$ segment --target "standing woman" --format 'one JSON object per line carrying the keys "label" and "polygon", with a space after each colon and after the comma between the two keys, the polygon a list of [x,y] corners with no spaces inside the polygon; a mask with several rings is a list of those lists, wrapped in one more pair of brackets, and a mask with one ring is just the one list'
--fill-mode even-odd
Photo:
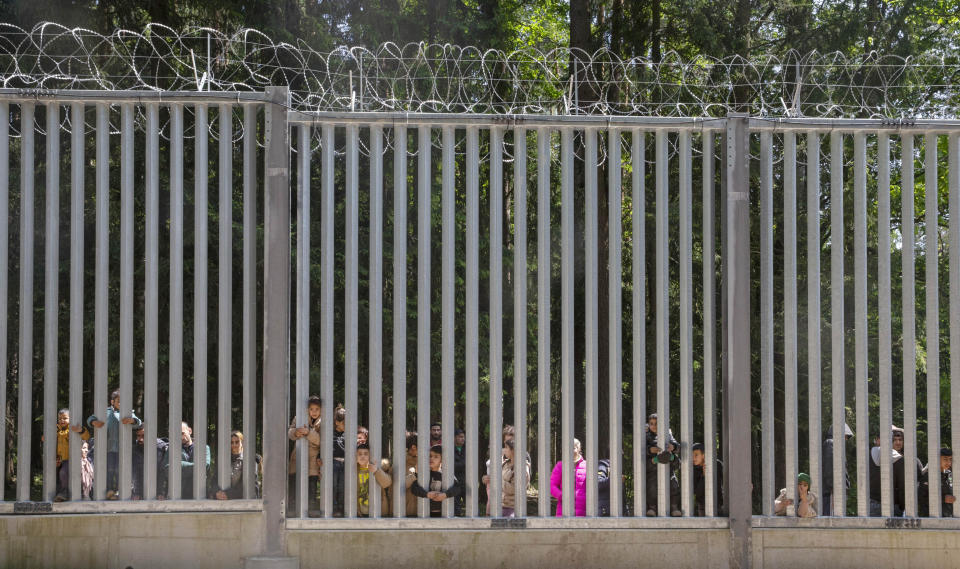
{"label": "standing woman", "polygon": [[[573,442],[573,456],[575,467],[575,516],[580,517],[584,517],[586,513],[586,498],[585,494],[586,474],[586,464],[582,454],[582,447],[580,441],[575,438]],[[559,517],[563,515],[562,490],[562,479],[564,467],[561,460],[554,467],[551,478],[551,493],[553,497],[557,499],[557,506],[556,515]]]}

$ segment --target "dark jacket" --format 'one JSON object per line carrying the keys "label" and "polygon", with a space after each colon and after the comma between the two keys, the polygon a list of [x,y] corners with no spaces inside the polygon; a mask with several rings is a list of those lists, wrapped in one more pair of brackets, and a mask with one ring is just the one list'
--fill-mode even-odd
{"label": "dark jacket", "polygon": [[[953,487],[952,469],[941,473],[941,517],[952,517],[953,513],[953,504],[949,504],[944,501],[944,498],[949,495],[953,495]],[[922,469],[919,479],[919,490],[920,516],[929,516],[929,464]],[[939,461],[934,465],[939,467]]]}
{"label": "dark jacket", "polygon": [[[834,439],[831,437],[824,440],[822,447],[821,459],[822,471],[822,493],[826,502],[828,496],[833,494],[833,461]],[[850,483],[848,475],[845,468],[843,472],[845,486],[846,490],[850,488]]]}
{"label": "dark jacket", "polygon": [[[894,493],[894,515],[902,515],[905,505],[905,482],[904,471],[905,461],[901,454],[894,451],[891,461],[892,467],[892,485]],[[870,490],[870,499],[878,503],[882,502],[880,452],[880,447],[872,447],[870,453],[869,468]]]}
{"label": "dark jacket", "polygon": [[333,458],[345,459],[345,431],[338,431],[334,428],[333,435]]}
{"label": "dark jacket", "polygon": [[671,453],[665,448],[661,449],[660,455],[651,453],[650,447],[659,447],[658,442],[658,435],[647,429],[645,433],[646,437],[645,441],[646,467],[648,472],[656,472],[658,463],[664,458],[668,458],[670,463],[675,465],[679,458],[678,452],[680,447],[679,444],[670,431],[668,431],[667,438],[667,445],[672,444],[675,450]]}
{"label": "dark jacket", "polygon": [[[144,445],[138,444],[135,438],[132,445],[132,494],[143,499],[144,493]],[[169,445],[167,439],[158,438],[156,442],[156,450],[157,456],[156,463],[157,467],[156,482],[156,488],[159,494],[165,494],[167,485],[168,471],[166,467],[168,462],[166,457]]]}
{"label": "dark jacket", "polygon": [[[181,469],[181,499],[191,499],[194,497],[193,492],[193,474],[196,462],[194,454],[196,446],[194,443],[190,445],[181,447],[181,455],[180,459]],[[207,473],[207,489],[211,488],[210,483],[212,482],[210,473],[211,457],[209,445],[205,450],[205,463],[204,467]],[[176,459],[167,452],[163,467],[167,469],[170,461]]]}
{"label": "dark jacket", "polygon": [[[598,463],[598,471],[597,475],[598,489],[598,507],[599,515],[604,517],[611,516],[610,489],[611,476],[609,459],[601,459]],[[623,515],[631,515],[630,507],[631,505],[627,499],[626,490],[626,485],[621,485],[621,502],[623,510]]]}
{"label": "dark jacket", "polygon": [[454,446],[454,469],[455,477],[460,480],[465,480],[466,459],[465,450],[465,446],[461,447]]}
{"label": "dark jacket", "polygon": [[[430,477],[429,490],[423,488],[418,482],[414,482],[410,488],[413,495],[419,498],[427,498],[428,491],[439,491],[444,493],[449,498],[455,498],[459,496],[464,492],[460,481],[454,476],[453,484],[448,489],[443,489],[442,482],[442,471],[430,471]],[[431,517],[440,517],[442,510],[442,502],[430,500]]]}
{"label": "dark jacket", "polygon": [[598,463],[597,483],[598,485],[598,508],[600,516],[610,516],[610,461],[607,459],[600,459]]}
{"label": "dark jacket", "polygon": [[[215,478],[211,485],[210,497],[214,498],[217,490],[223,489],[228,499],[243,499],[243,474],[244,454],[236,455],[231,454],[231,476],[229,488],[224,490],[223,486]],[[256,464],[255,468],[254,493],[253,498],[260,498],[260,486],[259,477],[256,475],[260,469],[261,459],[260,455],[255,455]]]}
{"label": "dark jacket", "polygon": [[[695,502],[694,511],[696,516],[705,516],[706,497],[705,488],[705,467],[693,465],[693,486]],[[721,481],[721,473],[724,466],[722,461],[715,460],[713,469],[714,487],[714,494],[720,507],[725,503]],[[719,512],[723,510],[715,510],[715,512]]]}

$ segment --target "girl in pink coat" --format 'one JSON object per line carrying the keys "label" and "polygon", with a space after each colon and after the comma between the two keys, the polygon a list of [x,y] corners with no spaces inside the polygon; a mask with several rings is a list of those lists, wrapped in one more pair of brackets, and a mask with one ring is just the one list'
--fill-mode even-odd
{"label": "girl in pink coat", "polygon": [[[585,516],[586,508],[585,486],[586,480],[586,463],[582,456],[581,444],[578,439],[574,439],[573,457],[575,466],[575,516],[580,517]],[[557,506],[556,515],[561,517],[563,512],[562,495],[562,487],[563,465],[562,461],[556,464],[551,475],[551,495],[557,499]]]}

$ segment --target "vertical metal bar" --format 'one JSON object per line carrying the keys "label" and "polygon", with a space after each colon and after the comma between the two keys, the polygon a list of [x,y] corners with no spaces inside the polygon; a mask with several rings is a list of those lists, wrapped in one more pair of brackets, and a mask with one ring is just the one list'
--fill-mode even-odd
{"label": "vertical metal bar", "polygon": [[[83,336],[84,320],[84,252],[85,221],[84,216],[84,180],[84,148],[85,121],[83,104],[76,103],[71,106],[71,215],[70,326],[70,355],[69,368],[70,384],[82,389],[83,379],[84,340]],[[103,500],[108,476],[102,476],[99,482],[95,476],[94,499]],[[104,442],[102,449],[110,447],[106,428],[102,428],[97,442]],[[78,459],[73,470],[79,474],[80,470]]]}
{"label": "vertical metal bar", "polygon": [[[915,182],[914,173],[914,138],[912,134],[902,135],[901,213],[902,253],[902,331],[903,341],[904,457],[905,465],[912,465],[916,463],[917,450],[916,423],[916,322],[915,255],[916,239],[914,217]],[[904,469],[905,493],[904,511],[906,517],[915,517],[917,513],[917,476],[916,469],[912,467]]]}
{"label": "vertical metal bar", "polygon": [[[83,105],[76,103],[71,106],[70,181],[70,383],[83,386],[83,306],[84,262],[84,142],[83,138],[85,127]],[[94,494],[96,498],[102,499],[101,491],[105,486],[97,485]],[[107,443],[107,431],[100,428],[102,440]],[[73,464],[80,465],[79,460]],[[73,469],[79,473],[80,468]],[[58,235],[58,231],[50,235]]]}
{"label": "vertical metal bar", "polygon": [[289,137],[286,108],[290,104],[287,88],[269,87],[265,90],[268,101],[265,112],[266,150],[265,154],[264,277],[263,410],[263,444],[265,468],[263,494],[264,556],[280,556],[285,554],[284,509],[287,481],[287,449],[286,436],[289,394],[290,320],[290,230]]}
{"label": "vertical metal bar", "polygon": [[574,409],[573,390],[575,378],[574,345],[574,283],[575,266],[574,236],[575,230],[573,177],[574,173],[573,132],[569,127],[561,130],[561,300],[562,310],[561,361],[561,457],[563,468],[561,495],[562,495],[562,517],[574,517],[575,513],[574,477],[576,468],[573,463]]}
{"label": "vertical metal bar", "polygon": [[406,417],[407,398],[406,391],[407,371],[406,367],[407,255],[407,202],[408,198],[407,179],[407,132],[405,126],[399,125],[394,128],[394,189],[393,280],[394,284],[393,305],[393,440],[394,453],[393,510],[395,517],[406,517],[405,467]]}
{"label": "vertical metal bar", "polygon": [[[772,136],[770,131],[762,131],[760,137],[760,213],[761,315],[760,343],[761,391],[761,454],[762,474],[761,497],[761,513],[765,516],[772,516],[775,488],[774,403],[773,358],[773,197]],[[786,483],[788,498],[795,499],[795,484]]]}
{"label": "vertical metal bar", "polygon": [[609,482],[610,512],[611,518],[623,516],[622,491],[622,321],[622,268],[621,261],[622,239],[622,193],[621,131],[611,129],[608,134],[608,231],[609,271],[608,282],[609,365],[608,387],[609,395],[609,434],[610,478]]}
{"label": "vertical metal bar", "polygon": [[466,245],[465,352],[466,405],[465,414],[466,431],[465,490],[465,517],[477,517],[479,513],[478,494],[478,443],[479,355],[479,310],[478,306],[479,256],[479,136],[478,127],[468,125],[466,147]]}
{"label": "vertical metal bar", "polygon": [[[311,125],[306,124],[299,126],[297,155],[298,163],[297,219],[296,302],[297,309],[294,317],[296,324],[295,348],[296,352],[295,404],[296,426],[309,425],[308,407],[310,364],[310,322],[309,318],[311,265],[310,258],[310,189]],[[295,489],[297,510],[294,515],[302,518],[308,516],[308,505],[309,446],[307,437],[299,437],[296,442],[296,485]]]}
{"label": "vertical metal bar", "polygon": [[[121,181],[120,264],[120,327],[119,342],[120,346],[119,387],[121,409],[133,409],[133,343],[134,279],[134,253],[135,155],[134,104],[124,104],[121,108]],[[119,474],[121,499],[128,499],[132,478],[132,433],[128,430],[120,429]],[[106,453],[96,453],[94,463],[94,481],[99,477],[105,479]],[[96,393],[94,400],[95,410],[99,413],[109,396],[104,393]],[[77,497],[80,487],[79,474],[75,482],[71,479],[71,494]],[[97,429],[95,444],[105,448],[106,440],[100,433],[104,429]],[[82,393],[78,390],[75,399],[78,413],[82,402]],[[74,411],[74,394],[71,393],[71,415]],[[71,461],[73,461],[74,444],[71,440]]]}
{"label": "vertical metal bar", "polygon": [[513,389],[514,405],[514,422],[516,431],[514,463],[517,465],[514,484],[516,495],[514,515],[519,518],[527,517],[526,490],[529,481],[527,466],[527,360],[527,297],[528,275],[527,249],[527,151],[526,128],[516,127],[513,132],[514,150],[514,297],[514,385]]}
{"label": "vertical metal bar", "polygon": [[597,135],[596,129],[588,128],[583,133],[586,140],[585,173],[585,207],[584,218],[585,308],[585,426],[586,494],[586,514],[592,517],[597,515],[597,492],[596,475],[598,467],[598,450],[597,416],[599,383],[598,382],[598,346],[597,342],[598,328],[598,224]]}
{"label": "vertical metal bar", "polygon": [[868,408],[868,359],[867,300],[868,296],[867,279],[867,246],[866,242],[867,222],[866,171],[866,146],[865,135],[862,131],[854,134],[854,255],[855,345],[855,397],[857,461],[857,502],[858,516],[866,518],[869,514],[869,458],[870,446]]}
{"label": "vertical metal bar", "polygon": [[[21,108],[21,219],[20,242],[20,337],[18,365],[19,402],[18,407],[17,482],[17,501],[29,501],[32,478],[30,473],[31,457],[32,394],[33,372],[33,303],[34,223],[34,119],[35,108],[33,103],[22,103]],[[77,347],[71,340],[71,354]]]}
{"label": "vertical metal bar", "polygon": [[[949,276],[950,366],[951,390],[950,394],[951,408],[951,448],[960,449],[960,136],[953,134],[949,137],[949,236],[948,240],[949,252]],[[960,508],[953,508],[953,517],[960,517]],[[888,245],[886,251],[889,252],[889,226],[887,232]],[[889,331],[889,314],[887,326]],[[889,281],[889,265],[887,269]],[[884,499],[888,495],[885,490]],[[887,403],[889,407],[889,392]]]}
{"label": "vertical metal bar", "polygon": [[255,458],[257,453],[256,414],[257,386],[257,285],[255,272],[257,261],[257,167],[256,163],[257,141],[257,117],[258,105],[249,104],[244,106],[243,141],[243,282],[242,318],[243,322],[242,391],[242,430],[245,436],[246,446],[244,453],[249,459],[243,461],[243,496],[247,499],[255,498],[257,469]]}
{"label": "vertical metal bar", "polygon": [[[184,200],[183,189],[183,105],[173,104],[170,108],[171,116],[170,147],[170,277],[169,356],[169,400],[168,425],[171,448],[177,451],[173,456],[179,456],[182,418],[183,344],[183,263]],[[181,494],[181,478],[182,470],[178,461],[172,459],[169,463],[168,481],[169,499],[179,499]],[[229,479],[219,481],[221,489],[229,487]],[[194,498],[206,497],[194,494]]]}
{"label": "vertical metal bar", "polygon": [[[669,268],[668,245],[668,206],[669,194],[668,133],[664,130],[657,130],[656,136],[656,328],[658,447],[664,450],[669,439],[670,409],[669,373],[670,369],[669,352]],[[657,511],[659,516],[669,516],[670,464],[660,464],[657,469],[658,479],[658,494]]]}
{"label": "vertical metal bar", "polygon": [[[7,356],[8,324],[9,312],[8,297],[9,277],[8,273],[9,247],[9,121],[10,114],[9,104],[5,102],[0,102],[0,138],[0,409],[7,409]],[[6,435],[0,438],[0,456],[6,456]],[[5,483],[0,485],[0,500],[5,500]],[[75,420],[80,420],[80,410],[71,408],[71,418],[77,412]],[[80,446],[74,440],[72,446]]]}
{"label": "vertical metal bar", "polygon": [[[157,393],[158,382],[159,322],[159,114],[159,104],[147,104],[146,140],[145,242],[145,292],[144,339],[145,343],[144,360],[144,411],[145,429],[143,474],[144,478],[144,499],[151,500],[157,496],[156,440],[158,432]],[[169,451],[175,458],[177,446],[173,446]],[[129,413],[128,408],[121,408],[121,414]],[[121,427],[121,431],[130,429]]]}
{"label": "vertical metal bar", "polygon": [[[370,198],[369,269],[369,358],[368,362],[369,384],[369,441],[371,462],[379,469],[380,465],[382,444],[382,397],[383,281],[383,143],[382,126],[370,126],[370,182],[369,186]],[[370,477],[369,486],[369,514],[371,518],[381,518],[381,494],[379,485],[374,477]],[[396,455],[399,459],[399,447]]]}
{"label": "vertical metal bar", "polygon": [[632,133],[631,163],[632,169],[632,278],[633,283],[632,308],[632,347],[633,429],[633,445],[634,511],[636,516],[643,516],[647,510],[646,497],[645,435],[644,428],[646,421],[646,260],[645,219],[646,215],[645,168],[645,132],[635,129]]}
{"label": "vertical metal bar", "polygon": [[347,410],[346,425],[344,504],[344,516],[350,518],[357,517],[357,482],[356,437],[359,411],[358,400],[358,381],[359,377],[358,356],[359,328],[359,283],[358,279],[359,257],[359,189],[358,126],[354,124],[346,127],[346,215],[347,229],[345,239],[346,252],[345,259],[345,404]]}
{"label": "vertical metal bar", "polygon": [[[59,103],[51,103],[46,106],[46,185],[45,190],[46,212],[45,249],[44,365],[43,480],[43,501],[53,501],[56,491],[57,418],[58,373],[59,301],[58,294],[59,272]],[[74,416],[71,412],[71,424],[83,421],[79,415]],[[6,306],[4,297],[3,318],[6,319]],[[9,121],[9,115],[4,115],[3,122]]]}
{"label": "vertical metal bar", "polygon": [[[443,447],[443,488],[449,488],[454,478],[454,469],[450,467],[454,462],[454,445],[448,443],[453,440],[455,360],[455,259],[455,165],[454,158],[455,132],[453,126],[444,126],[442,134],[442,265],[441,292],[442,296],[441,353],[442,402],[441,407],[442,440],[447,442]],[[444,500],[442,504],[442,517],[452,517],[454,513],[452,500]]]}
{"label": "vertical metal bar", "polygon": [[835,516],[844,516],[846,500],[845,465],[845,376],[844,289],[844,235],[843,202],[843,133],[835,131],[831,133],[831,237],[831,264],[832,374],[832,430],[834,439],[833,454],[833,502],[832,511]]}
{"label": "vertical metal bar", "polygon": [[[950,224],[948,241],[950,258],[950,407],[950,448],[960,449],[960,378],[960,365],[960,136],[951,133],[948,143],[949,192]],[[954,517],[960,517],[960,509],[954,507],[953,512]],[[888,242],[890,231],[888,226],[887,233]],[[886,249],[889,253],[889,242]],[[889,266],[887,269],[889,281]],[[885,492],[883,498],[888,497]]]}
{"label": "vertical metal bar", "polygon": [[[929,502],[929,516],[934,517],[941,517],[941,499],[939,470],[940,432],[940,391],[939,292],[939,273],[938,260],[940,248],[939,241],[938,134],[928,133],[925,138],[925,226],[926,232],[925,261],[926,279],[925,286],[926,300],[925,313],[926,319],[927,423],[928,463],[937,466],[932,475],[928,476]],[[907,461],[905,468],[913,468],[913,463]]]}
{"label": "vertical metal bar", "polygon": [[704,514],[708,517],[716,516],[716,459],[715,455],[716,443],[715,419],[716,415],[716,396],[715,325],[716,321],[715,304],[715,282],[716,278],[715,255],[714,162],[714,133],[706,130],[703,135],[702,194],[703,285],[703,379],[704,439]]}
{"label": "vertical metal bar", "polygon": [[[94,401],[103,402],[108,398],[109,340],[109,241],[109,182],[109,162],[110,158],[109,143],[110,130],[109,119],[110,106],[106,104],[98,104],[96,114],[97,128],[96,149],[96,251],[95,271],[96,275],[95,292],[95,342]],[[129,490],[125,488],[120,498],[125,497]],[[78,416],[75,421],[82,420]]]}
{"label": "vertical metal bar", "polygon": [[[218,176],[219,186],[218,207],[219,221],[218,250],[218,378],[217,471],[218,480],[227,480],[230,475],[230,436],[232,416],[232,326],[233,270],[232,256],[233,242],[233,206],[232,161],[233,138],[232,129],[232,105],[219,105],[219,145]],[[197,462],[202,462],[204,449],[199,448],[200,458]]]}
{"label": "vertical metal bar", "polygon": [[750,554],[752,495],[752,466],[750,436],[751,414],[751,349],[749,337],[742,332],[749,329],[751,317],[749,170],[749,133],[746,115],[731,115],[727,117],[724,212],[723,268],[725,313],[729,321],[725,327],[723,345],[726,369],[724,370],[727,432],[723,433],[728,445],[727,461],[728,495],[731,537],[729,567],[744,568],[750,567]]}
{"label": "vertical metal bar", "polygon": [[879,347],[878,351],[879,407],[880,468],[881,512],[882,517],[889,517],[893,515],[893,500],[891,470],[892,433],[887,429],[892,423],[892,327],[891,323],[892,301],[891,285],[890,168],[890,151],[889,134],[882,132],[878,134],[878,185],[877,189],[878,197],[878,309]]}
{"label": "vertical metal bar", "polygon": [[[784,167],[783,176],[784,182],[783,213],[784,272],[783,276],[784,296],[784,391],[785,483],[789,493],[796,488],[798,469],[798,401],[797,362],[798,354],[797,331],[797,221],[796,176],[796,133],[787,131],[784,135]],[[795,515],[796,501],[787,506],[787,516]]]}
{"label": "vertical metal bar", "polygon": [[[207,385],[209,372],[208,357],[208,220],[209,213],[208,188],[208,107],[199,103],[195,108],[194,218],[194,367],[193,371],[194,385],[194,424],[193,441],[196,449],[205,449],[207,445]],[[206,468],[195,468],[193,474],[193,494],[198,497],[206,490]]]}
{"label": "vertical metal bar", "polygon": [[541,517],[551,516],[550,507],[551,494],[547,490],[551,476],[550,435],[552,398],[551,387],[551,310],[550,287],[552,276],[551,247],[551,180],[550,176],[551,156],[551,130],[543,128],[537,130],[537,300],[537,447],[538,453],[537,476],[539,492],[537,514]]}
{"label": "vertical metal bar", "polygon": [[806,137],[807,146],[806,159],[806,195],[807,289],[807,349],[808,397],[809,465],[812,482],[810,490],[823,498],[821,458],[822,441],[821,434],[821,316],[820,219],[820,142],[819,133],[812,131]]}
{"label": "vertical metal bar", "polygon": [[693,333],[692,314],[692,247],[692,155],[690,130],[682,130],[679,134],[680,160],[679,181],[679,282],[680,379],[680,411],[681,469],[680,484],[681,508],[684,516],[693,516],[693,486],[692,481],[693,475],[691,442],[694,438],[693,427],[693,360],[692,337]]}
{"label": "vertical metal bar", "polygon": [[[430,160],[432,147],[430,126],[420,126],[418,130],[418,233],[418,301],[417,396],[418,466],[418,477],[421,487],[430,487],[429,461],[430,396],[431,292],[431,187],[432,177]],[[428,500],[418,500],[418,512],[420,517],[429,517],[430,512]]]}
{"label": "vertical metal bar", "polygon": [[322,422],[322,433],[320,450],[322,455],[323,471],[321,476],[323,512],[324,517],[333,517],[333,441],[334,379],[334,293],[335,281],[334,264],[335,258],[334,243],[334,181],[335,173],[334,155],[335,133],[333,124],[325,123],[322,128],[321,229],[321,272],[321,392],[326,420]]}
{"label": "vertical metal bar", "polygon": [[503,313],[502,308],[503,284],[502,242],[503,182],[502,151],[503,145],[503,128],[493,126],[490,130],[490,229],[489,323],[489,362],[490,382],[489,389],[490,435],[489,439],[490,475],[490,499],[489,514],[493,517],[500,517],[502,510],[502,425],[503,395],[502,383],[503,375],[502,332]]}

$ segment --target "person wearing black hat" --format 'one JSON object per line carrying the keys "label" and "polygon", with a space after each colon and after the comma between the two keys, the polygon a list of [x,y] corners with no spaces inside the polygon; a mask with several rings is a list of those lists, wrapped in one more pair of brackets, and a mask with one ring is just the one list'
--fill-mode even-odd
{"label": "person wearing black hat", "polygon": [[[953,492],[952,461],[952,449],[945,447],[940,449],[939,458],[939,465],[941,480],[941,517],[953,517],[953,506],[955,499]],[[929,471],[930,463],[922,469],[920,488],[920,500],[924,508],[922,515],[929,515],[928,511],[929,509],[925,504],[929,499]]]}

